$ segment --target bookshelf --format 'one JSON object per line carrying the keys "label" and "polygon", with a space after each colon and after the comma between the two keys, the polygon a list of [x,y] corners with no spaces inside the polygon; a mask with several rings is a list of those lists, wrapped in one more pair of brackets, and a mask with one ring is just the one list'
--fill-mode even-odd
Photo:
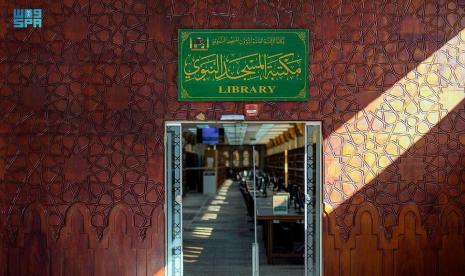
{"label": "bookshelf", "polygon": [[[305,152],[305,147],[301,147],[295,149],[289,150],[287,155],[288,165],[288,183],[295,183],[299,185],[304,185],[304,180]],[[279,177],[285,178],[285,152],[281,152],[270,155],[265,158],[266,163],[265,167],[265,171]]]}
{"label": "bookshelf", "polygon": [[282,153],[278,153],[270,155],[265,157],[265,171],[270,174],[278,177],[282,177],[284,180],[285,173],[284,168],[285,156],[284,152],[280,152]]}
{"label": "bookshelf", "polygon": [[294,183],[303,186],[305,181],[305,176],[304,172],[305,172],[304,168],[305,164],[305,151],[304,147],[300,147],[300,148],[293,149],[288,151],[288,183]]}

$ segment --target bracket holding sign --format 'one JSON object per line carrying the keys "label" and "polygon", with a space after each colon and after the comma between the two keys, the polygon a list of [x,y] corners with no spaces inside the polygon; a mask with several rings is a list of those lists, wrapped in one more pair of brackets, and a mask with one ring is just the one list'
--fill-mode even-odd
{"label": "bracket holding sign", "polygon": [[303,29],[217,30],[192,30],[180,29],[178,33],[178,100],[184,101],[308,101],[309,83],[309,77],[308,30]]}

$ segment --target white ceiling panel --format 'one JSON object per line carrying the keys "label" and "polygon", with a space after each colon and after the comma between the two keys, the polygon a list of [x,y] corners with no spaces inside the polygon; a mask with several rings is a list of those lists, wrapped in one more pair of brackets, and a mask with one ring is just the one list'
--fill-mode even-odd
{"label": "white ceiling panel", "polygon": [[233,123],[203,124],[202,123],[198,124],[188,124],[185,130],[190,132],[195,133],[196,128],[209,127],[220,127],[224,128],[225,132],[225,142],[231,145],[254,144],[266,144],[272,139],[277,137],[288,130],[288,129],[293,128],[296,124],[280,123]]}

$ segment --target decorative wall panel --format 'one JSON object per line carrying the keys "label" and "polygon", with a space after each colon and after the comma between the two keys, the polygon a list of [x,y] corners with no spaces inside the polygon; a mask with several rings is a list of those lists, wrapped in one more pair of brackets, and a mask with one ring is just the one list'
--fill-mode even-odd
{"label": "decorative wall panel", "polygon": [[[459,275],[465,262],[463,221],[465,205],[464,165],[465,137],[464,95],[465,81],[465,5],[462,0],[364,1],[212,1],[147,1],[143,0],[99,1],[68,0],[40,2],[45,16],[42,29],[13,29],[10,22],[13,8],[29,7],[29,1],[1,1],[0,6],[0,166],[0,274],[25,275],[35,270],[35,275],[79,275],[68,256],[99,275],[111,271],[99,259],[119,251],[131,255],[136,249],[137,257],[125,261],[120,271],[142,275],[164,274],[163,165],[163,120],[219,119],[221,115],[242,112],[243,103],[177,103],[177,28],[308,28],[310,32],[310,101],[302,103],[260,102],[260,120],[322,120],[324,142],[325,274],[378,274],[381,254],[383,275],[422,273],[436,275]],[[368,264],[359,265],[362,249],[371,252]],[[124,248],[117,249],[105,243],[118,239]],[[70,248],[79,241],[80,247]]]}

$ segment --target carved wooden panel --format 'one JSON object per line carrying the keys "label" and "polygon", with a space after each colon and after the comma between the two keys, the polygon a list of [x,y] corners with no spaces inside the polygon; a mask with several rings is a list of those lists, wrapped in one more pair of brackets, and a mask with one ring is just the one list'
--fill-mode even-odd
{"label": "carved wooden panel", "polygon": [[7,270],[9,275],[49,275],[50,271],[50,255],[48,248],[46,217],[44,210],[40,205],[34,204],[24,214],[24,224],[20,231],[18,231],[18,236],[14,245],[10,246],[9,253],[9,264]]}
{"label": "carved wooden panel", "polygon": [[93,271],[94,250],[91,249],[91,245],[92,233],[90,227],[89,214],[83,205],[75,205],[69,209],[66,219],[66,225],[63,229],[57,244],[53,249],[54,266],[52,268],[52,275],[61,275],[65,274],[70,275],[92,275]]}
{"label": "carved wooden panel", "polygon": [[[260,102],[260,120],[322,120],[324,133],[324,200],[328,231],[324,232],[326,269],[327,275],[376,273],[381,250],[383,275],[408,273],[453,274],[464,270],[463,221],[465,205],[464,181],[465,123],[464,108],[465,70],[464,53],[465,5],[462,0],[366,1],[239,1],[153,1],[139,0],[105,1],[62,0],[40,2],[44,13],[44,27],[40,30],[14,30],[10,23],[12,8],[28,7],[29,1],[0,1],[0,39],[0,223],[1,227],[0,262],[0,272],[18,276],[31,272],[59,275],[75,272],[68,256],[73,256],[83,267],[104,274],[111,270],[99,258],[114,256],[116,248],[105,244],[109,240],[120,240],[125,247],[117,249],[128,254],[138,251],[137,258],[121,264],[121,271],[143,275],[163,274],[164,251],[163,240],[163,120],[206,118],[212,120],[243,110],[243,103],[203,103],[177,102],[177,28],[307,28],[311,31],[310,56],[311,85],[309,102]],[[370,263],[360,266],[361,249],[371,251]],[[89,257],[94,264],[88,267]]]}
{"label": "carved wooden panel", "polygon": [[98,240],[90,221],[90,210],[83,204],[75,204],[66,212],[66,226],[61,230],[59,240],[54,240],[54,233],[46,229],[46,221],[50,221],[51,217],[46,213],[41,205],[33,204],[25,212],[24,221],[15,243],[10,245],[8,251],[2,251],[4,259],[1,259],[9,264],[2,266],[1,275],[164,275],[163,265],[163,251],[164,247],[163,218],[157,211],[152,217],[153,225],[147,232],[147,238],[143,240],[139,238],[132,220],[132,215],[130,209],[127,205],[117,205],[112,209],[109,220],[109,226],[105,231],[103,239]]}
{"label": "carved wooden panel", "polygon": [[442,214],[441,221],[441,226],[443,234],[442,237],[442,245],[439,251],[439,271],[440,275],[459,275],[464,272],[465,266],[463,260],[463,256],[465,256],[465,250],[464,246],[465,242],[464,235],[464,220],[459,209],[455,208],[449,208]]}
{"label": "carved wooden panel", "polygon": [[[355,236],[353,245],[350,251],[351,265],[350,271],[352,275],[382,275],[382,252],[379,241],[379,222],[374,220],[376,216],[373,217],[369,211],[358,210],[356,221],[356,227],[354,228]],[[370,261],[366,260],[369,255]]]}
{"label": "carved wooden panel", "polygon": [[[97,248],[95,260],[96,264],[96,274],[101,275],[137,275],[137,270],[136,266],[137,262],[137,253],[133,246],[133,233],[128,226],[127,222],[130,218],[130,215],[118,209],[113,209],[110,219],[110,224],[105,240],[103,241],[102,248]],[[107,260],[113,260],[110,262]]]}
{"label": "carved wooden panel", "polygon": [[398,247],[394,252],[394,270],[396,275],[425,275],[425,261],[424,250],[426,247],[426,235],[419,226],[419,220],[415,213],[409,210],[399,217],[400,220],[398,236]]}
{"label": "carved wooden panel", "polygon": [[[380,223],[378,210],[371,204],[364,202],[357,211],[351,226],[353,230],[347,239],[344,239],[342,232],[330,230],[337,229],[334,217],[329,217],[328,226],[324,225],[325,233],[325,275],[339,275],[343,274],[352,275],[462,275],[465,246],[463,236],[463,222],[456,206],[448,205],[440,216],[442,233],[427,239],[425,228],[420,221],[420,214],[416,206],[409,204],[401,208],[397,226],[393,230],[391,235]],[[435,237],[440,237],[437,243]]]}

